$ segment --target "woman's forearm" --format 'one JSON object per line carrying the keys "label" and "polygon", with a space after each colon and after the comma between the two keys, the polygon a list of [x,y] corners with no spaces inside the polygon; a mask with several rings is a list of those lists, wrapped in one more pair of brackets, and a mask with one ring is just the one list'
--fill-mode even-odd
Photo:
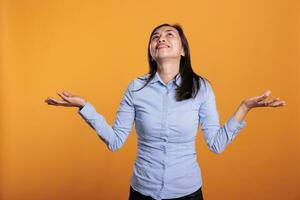
{"label": "woman's forearm", "polygon": [[242,102],[237,109],[234,114],[235,119],[239,122],[241,122],[243,119],[244,121],[244,119],[246,115],[250,109],[250,108],[247,107],[244,102]]}

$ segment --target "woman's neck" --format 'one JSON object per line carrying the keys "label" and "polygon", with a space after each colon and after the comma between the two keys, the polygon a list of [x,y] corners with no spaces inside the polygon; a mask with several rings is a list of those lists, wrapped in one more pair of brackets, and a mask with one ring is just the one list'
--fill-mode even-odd
{"label": "woman's neck", "polygon": [[173,61],[168,61],[158,62],[158,69],[157,69],[159,76],[166,85],[170,80],[171,80],[179,73],[179,69],[180,61],[175,61],[171,60]]}

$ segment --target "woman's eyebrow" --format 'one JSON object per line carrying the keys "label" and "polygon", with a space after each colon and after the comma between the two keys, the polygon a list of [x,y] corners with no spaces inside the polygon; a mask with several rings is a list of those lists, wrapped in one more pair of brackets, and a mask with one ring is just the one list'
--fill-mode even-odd
{"label": "woman's eyebrow", "polygon": [[[166,32],[176,32],[174,30],[170,29],[166,30],[164,31]],[[154,32],[152,36],[156,35],[157,34],[159,33],[157,32],[155,32],[155,34]]]}

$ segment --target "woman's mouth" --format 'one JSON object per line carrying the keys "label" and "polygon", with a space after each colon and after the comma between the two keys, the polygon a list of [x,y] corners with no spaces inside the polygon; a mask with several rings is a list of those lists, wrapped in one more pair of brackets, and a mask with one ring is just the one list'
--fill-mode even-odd
{"label": "woman's mouth", "polygon": [[169,48],[169,46],[164,44],[161,44],[157,46],[156,49]]}

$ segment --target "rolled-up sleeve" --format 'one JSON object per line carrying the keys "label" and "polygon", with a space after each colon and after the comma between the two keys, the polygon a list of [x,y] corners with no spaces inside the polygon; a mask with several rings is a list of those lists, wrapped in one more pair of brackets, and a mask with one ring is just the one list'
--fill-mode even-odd
{"label": "rolled-up sleeve", "polygon": [[78,112],[83,119],[94,129],[102,141],[104,141],[107,146],[111,151],[115,151],[122,147],[128,137],[128,136],[132,129],[134,121],[135,116],[135,112],[132,91],[134,82],[132,80],[128,86],[124,93],[121,101],[119,105],[114,122],[112,126],[109,125],[103,115],[99,114],[90,102],[88,102],[80,109],[78,109]]}
{"label": "rolled-up sleeve", "polygon": [[210,150],[218,154],[224,151],[226,147],[236,136],[240,130],[246,126],[245,120],[238,122],[232,114],[223,126],[220,125],[219,116],[216,103],[215,96],[213,89],[209,82],[206,82],[205,92],[204,99],[199,109],[199,118],[201,126],[202,131],[204,135],[204,139]]}

